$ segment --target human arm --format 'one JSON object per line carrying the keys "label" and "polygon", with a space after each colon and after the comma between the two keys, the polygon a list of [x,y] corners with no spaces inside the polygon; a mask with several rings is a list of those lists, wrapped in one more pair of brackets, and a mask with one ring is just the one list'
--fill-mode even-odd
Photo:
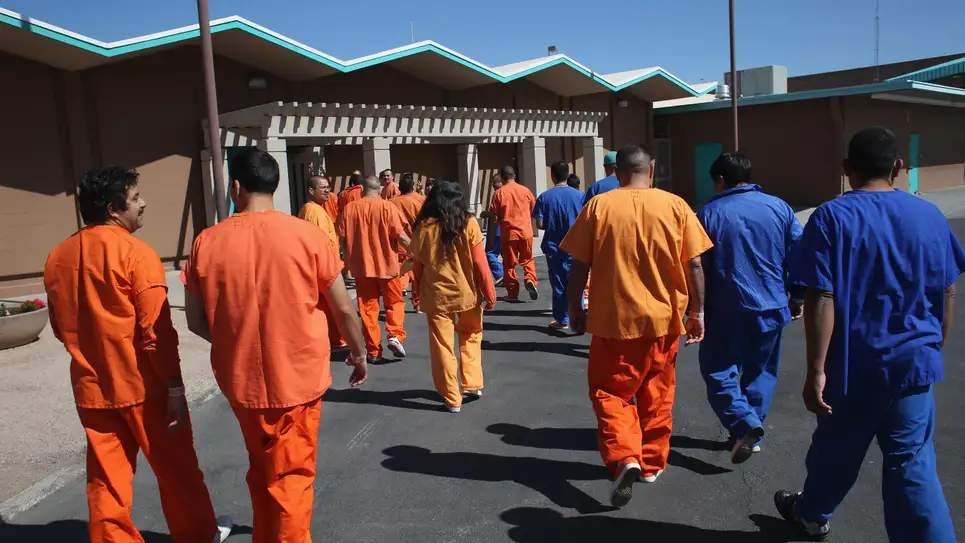
{"label": "human arm", "polygon": [[538,229],[541,230],[545,230],[544,217],[544,200],[541,195],[540,198],[536,199],[536,204],[532,211],[532,217],[535,221]]}
{"label": "human arm", "polygon": [[952,285],[945,289],[944,306],[944,317],[942,325],[942,346],[943,346],[949,335],[952,326],[954,311],[954,303],[956,291],[955,285]]}
{"label": "human arm", "polygon": [[803,229],[800,223],[794,214],[792,209],[788,205],[787,210],[789,215],[788,226],[786,234],[785,260],[784,267],[786,287],[789,297],[789,309],[791,314],[792,320],[796,320],[800,319],[803,313],[803,302],[805,291],[805,286],[793,283],[790,279],[790,272],[793,262],[796,247],[803,233]]}
{"label": "human arm", "polygon": [[167,407],[167,419],[169,431],[176,431],[182,427],[187,417],[187,404],[180,366],[180,360],[178,352],[178,337],[172,321],[170,307],[167,297],[167,289],[161,286],[155,286],[138,293],[135,298],[135,315],[141,343],[139,347],[140,352],[144,354],[155,373],[163,379],[168,390]]}
{"label": "human arm", "polygon": [[48,316],[51,326],[52,331],[56,339],[63,343],[63,337],[60,331],[55,312],[55,307],[48,295],[47,305],[48,311]]}
{"label": "human arm", "polygon": [[571,269],[567,289],[569,327],[575,334],[582,334],[586,332],[587,314],[582,304],[583,294],[593,262],[596,243],[596,225],[595,216],[596,206],[586,206],[581,211],[560,244],[560,248],[572,257]]}
{"label": "human arm", "polygon": [[340,274],[336,274],[334,279],[328,289],[324,291],[323,296],[331,309],[339,332],[349,345],[351,352],[349,358],[345,361],[349,365],[354,366],[350,379],[350,387],[356,387],[361,385],[367,380],[368,372],[364,339],[358,321],[356,308],[345,286],[343,279]]}
{"label": "human arm", "polygon": [[826,384],[825,365],[834,326],[834,300],[833,293],[815,288],[807,288],[804,298],[804,319],[806,343],[807,374],[803,392],[803,397],[806,408],[811,412],[820,415],[831,414],[831,407],[823,401],[823,392]]}
{"label": "human arm", "polygon": [[203,299],[199,296],[187,290],[185,292],[185,312],[189,331],[208,342],[211,343],[211,333],[207,318]]}
{"label": "human arm", "polygon": [[485,309],[490,310],[494,308],[496,297],[495,287],[492,278],[483,243],[478,243],[472,247],[472,258],[475,272],[478,279],[481,291],[486,301]]}
{"label": "human arm", "polygon": [[689,309],[685,326],[687,336],[685,346],[701,342],[704,336],[704,300],[705,280],[702,259],[699,255],[686,263],[689,304]]}
{"label": "human arm", "polygon": [[587,315],[582,303],[583,294],[588,280],[590,269],[589,265],[579,260],[573,259],[571,265],[570,275],[567,287],[568,313],[569,325],[571,331],[577,334],[582,334],[586,332],[586,327]]}

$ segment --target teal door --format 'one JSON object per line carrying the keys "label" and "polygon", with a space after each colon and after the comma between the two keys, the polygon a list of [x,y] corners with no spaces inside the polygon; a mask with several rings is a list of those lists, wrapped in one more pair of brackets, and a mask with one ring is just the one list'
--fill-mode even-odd
{"label": "teal door", "polygon": [[913,194],[918,193],[919,183],[918,175],[919,161],[919,134],[914,133],[910,134],[909,149],[909,162],[908,166],[909,184],[909,192]]}
{"label": "teal door", "polygon": [[695,150],[695,205],[699,207],[710,201],[715,195],[713,183],[709,173],[710,169],[714,162],[722,153],[722,144],[718,142],[696,143]]}

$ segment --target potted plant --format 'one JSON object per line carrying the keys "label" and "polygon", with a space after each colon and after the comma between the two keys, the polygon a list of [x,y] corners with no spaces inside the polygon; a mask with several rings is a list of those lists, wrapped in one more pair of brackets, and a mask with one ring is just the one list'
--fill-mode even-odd
{"label": "potted plant", "polygon": [[41,298],[23,301],[5,301],[0,304],[0,350],[24,345],[33,341],[37,338],[46,326],[49,317],[45,302]]}

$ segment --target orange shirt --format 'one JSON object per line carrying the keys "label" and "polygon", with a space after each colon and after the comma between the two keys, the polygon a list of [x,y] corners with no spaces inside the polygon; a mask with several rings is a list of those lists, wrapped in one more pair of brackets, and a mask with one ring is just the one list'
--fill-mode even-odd
{"label": "orange shirt", "polygon": [[586,329],[591,335],[613,339],[649,338],[683,334],[683,319],[688,307],[687,262],[711,248],[712,244],[689,205],[677,196],[659,189],[643,189],[621,188],[596,196],[584,208],[562,242],[561,248],[577,260],[591,266],[593,278],[589,295],[591,301]]}
{"label": "orange shirt", "polygon": [[404,220],[403,224],[406,234],[411,236],[414,223],[425,202],[425,197],[413,191],[407,194],[398,196],[391,199],[391,203],[397,206],[401,212]]}
{"label": "orange shirt", "polygon": [[48,297],[51,324],[56,335],[64,344],[72,358],[70,372],[75,402],[80,408],[117,408],[138,404],[152,394],[163,394],[167,387],[163,380],[180,376],[177,334],[173,327],[166,297],[167,291],[164,268],[156,252],[143,241],[133,236],[123,227],[108,225],[86,227],[58,245],[49,255],[44,270],[44,282]]}
{"label": "orange shirt", "polygon": [[187,291],[202,298],[211,334],[211,364],[218,383],[230,405],[245,408],[282,408],[303,404],[319,398],[331,384],[328,324],[319,304],[343,268],[337,253],[320,229],[306,222],[275,210],[255,213],[239,213],[201,232],[195,240],[191,255],[181,276]]}
{"label": "orange shirt", "polygon": [[390,181],[383,187],[380,196],[386,200],[390,200],[400,195],[399,185],[394,181]]}
{"label": "orange shirt", "polygon": [[532,210],[535,206],[536,200],[532,192],[518,182],[509,182],[494,192],[490,207],[490,212],[498,217],[500,228],[500,238],[512,241],[529,239],[533,238]]}
{"label": "orange shirt", "polygon": [[360,199],[349,204],[341,215],[337,228],[337,233],[346,239],[347,264],[353,276],[368,278],[390,278],[398,276],[400,271],[399,254],[401,249],[398,243],[398,235],[405,232],[401,215],[396,206],[381,198],[372,197]]}
{"label": "orange shirt", "polygon": [[482,302],[473,265],[472,248],[483,242],[483,237],[478,223],[474,217],[469,217],[462,236],[456,239],[448,252],[441,241],[441,229],[435,220],[424,221],[414,232],[410,248],[414,260],[422,264],[422,275],[419,285],[420,306],[423,311],[429,314],[451,313],[465,311],[478,306]]}
{"label": "orange shirt", "polygon": [[324,205],[324,207],[330,218],[333,224],[337,222],[339,210],[339,204],[338,197],[332,192],[330,192],[328,198],[328,199]]}
{"label": "orange shirt", "polygon": [[338,196],[338,216],[340,217],[344,212],[344,210],[348,203],[355,201],[361,198],[362,194],[362,188],[360,184],[355,186],[344,189]]}
{"label": "orange shirt", "polygon": [[334,223],[324,207],[314,202],[309,201],[303,206],[298,215],[298,218],[305,220],[318,227],[325,233],[326,237],[331,243],[334,248],[338,251],[338,238],[336,234]]}

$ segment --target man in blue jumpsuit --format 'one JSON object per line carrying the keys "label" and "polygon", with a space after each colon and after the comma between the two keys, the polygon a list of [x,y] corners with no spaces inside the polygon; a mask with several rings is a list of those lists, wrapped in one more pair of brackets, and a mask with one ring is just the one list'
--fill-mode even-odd
{"label": "man in blue jumpsuit", "polygon": [[572,259],[570,255],[560,249],[559,245],[578,216],[583,206],[583,193],[567,184],[569,173],[568,165],[562,161],[556,161],[551,166],[551,177],[555,186],[541,194],[537,199],[532,217],[537,221],[538,228],[545,231],[541,246],[547,261],[550,282],[553,291],[552,302],[552,312],[554,320],[550,324],[551,328],[562,329],[568,326],[568,309],[566,293]]}
{"label": "man in blue jumpsuit", "polygon": [[807,287],[804,312],[808,371],[803,394],[806,408],[818,417],[806,463],[808,475],[801,493],[778,491],[774,498],[779,513],[811,539],[824,540],[830,536],[830,517],[854,484],[871,440],[875,438],[882,453],[882,491],[886,532],[891,542],[947,543],[956,541],[952,523],[937,471],[934,443],[935,411],[932,386],[944,378],[942,347],[951,327],[955,280],[965,268],[965,253],[939,208],[915,196],[893,188],[893,182],[903,165],[898,156],[898,140],[892,132],[883,128],[868,128],[853,136],[843,168],[853,190],[820,206],[811,217],[794,255],[791,280]]}
{"label": "man in blue jumpsuit", "polygon": [[[488,219],[486,246],[486,255],[493,278],[495,287],[502,287],[504,271],[500,260],[501,254],[501,243],[498,220],[489,214],[488,204],[486,208],[480,215],[481,219]],[[498,176],[494,176],[491,183],[493,194],[502,187],[502,181]]]}
{"label": "man in blue jumpsuit", "polygon": [[790,308],[786,282],[790,252],[801,236],[802,228],[790,206],[779,198],[765,194],[759,185],[751,184],[752,165],[747,157],[736,152],[720,155],[709,170],[717,195],[699,212],[698,217],[714,246],[702,256],[706,286],[706,333],[699,352],[700,369],[705,382],[710,405],[732,439],[731,462],[743,463],[760,450],[759,442],[763,435],[763,422],[768,412],[777,378],[783,328],[794,318],[800,317],[803,288],[797,287]]}
{"label": "man in blue jumpsuit", "polygon": [[615,174],[617,152],[609,152],[604,156],[603,165],[607,177],[594,182],[587,190],[582,203],[584,206],[595,196],[619,188],[619,182]]}

